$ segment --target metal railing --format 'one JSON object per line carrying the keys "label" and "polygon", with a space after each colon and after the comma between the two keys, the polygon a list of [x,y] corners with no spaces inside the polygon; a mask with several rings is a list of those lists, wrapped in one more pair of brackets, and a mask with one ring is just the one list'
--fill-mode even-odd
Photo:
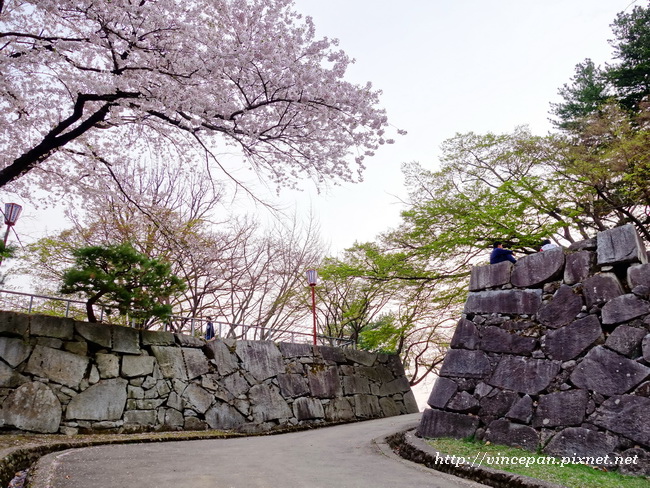
{"label": "metal railing", "polygon": [[[216,336],[222,338],[231,338],[241,340],[268,340],[277,342],[308,343],[313,343],[313,333],[289,329],[278,329],[253,325],[239,324],[212,320]],[[189,317],[173,316],[163,329],[195,336],[203,336],[205,326],[209,320]],[[336,338],[323,335],[317,335],[317,344],[322,345],[327,345],[339,347],[348,347],[354,344],[353,340],[342,338]]]}
{"label": "metal railing", "polygon": [[[85,301],[20,292],[0,289],[0,310],[8,310],[30,314],[35,313],[59,316],[84,321],[87,317]],[[269,340],[277,342],[306,343],[313,343],[313,334],[309,332],[303,332],[299,330],[277,329],[253,325],[237,324],[220,321],[213,321],[216,335],[221,338],[231,338],[241,340]],[[172,316],[169,321],[152,324],[151,330],[163,330],[200,337],[204,336],[204,328],[209,320],[190,317]],[[112,324],[129,325],[128,319],[114,312],[116,309],[100,304],[94,304],[93,308],[99,322]],[[341,347],[353,346],[353,340],[317,335],[317,344]]]}

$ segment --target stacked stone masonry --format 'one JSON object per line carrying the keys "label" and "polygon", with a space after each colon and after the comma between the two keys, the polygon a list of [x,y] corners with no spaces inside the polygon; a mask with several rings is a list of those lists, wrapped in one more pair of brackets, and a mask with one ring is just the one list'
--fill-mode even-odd
{"label": "stacked stone masonry", "polygon": [[97,431],[126,432],[156,430],[191,430],[218,429],[258,432],[301,425],[351,421],[413,413],[419,411],[398,356],[369,353],[349,348],[317,347],[303,344],[224,340],[208,342],[191,336],[80,322],[58,317],[0,312],[0,426],[5,433],[18,431],[72,434]]}
{"label": "stacked stone masonry", "polygon": [[567,249],[558,248],[521,257],[514,266],[509,262],[473,268],[465,308],[428,401],[430,408],[424,411],[417,433],[424,437],[476,437],[485,441],[543,451],[547,455],[617,459],[637,459],[619,468],[624,473],[650,475],[650,267],[646,250],[633,226],[624,226],[599,233],[596,238],[573,244]]}

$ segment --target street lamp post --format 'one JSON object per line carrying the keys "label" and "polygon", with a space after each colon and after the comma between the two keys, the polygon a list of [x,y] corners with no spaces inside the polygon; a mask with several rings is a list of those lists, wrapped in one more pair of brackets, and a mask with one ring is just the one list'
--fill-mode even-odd
{"label": "street lamp post", "polygon": [[318,277],[316,270],[312,269],[307,270],[307,281],[311,289],[312,299],[312,304],[313,326],[313,345],[317,345],[317,338],[316,315],[315,288],[317,283]]}
{"label": "street lamp post", "polygon": [[[3,241],[5,249],[8,238],[11,228],[16,224],[22,210],[22,206],[18,204],[14,203],[5,203],[4,222],[7,227]],[[2,262],[2,256],[0,256],[0,265]]]}

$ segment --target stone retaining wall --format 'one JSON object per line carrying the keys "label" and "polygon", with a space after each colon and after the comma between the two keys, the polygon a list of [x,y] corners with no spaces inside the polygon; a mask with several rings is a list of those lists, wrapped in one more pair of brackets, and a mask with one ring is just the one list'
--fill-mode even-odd
{"label": "stone retaining wall", "polygon": [[6,432],[21,431],[70,434],[101,431],[124,432],[148,430],[174,430],[231,429],[246,432],[257,432],[306,424],[351,421],[417,412],[418,408],[398,357],[348,349],[263,341],[216,340],[211,343],[194,337],[162,332],[143,331],[125,327],[85,323],[57,317],[0,312],[0,427]]}
{"label": "stone retaining wall", "polygon": [[493,443],[519,446],[557,456],[637,456],[638,462],[623,468],[625,472],[650,474],[650,268],[645,247],[632,225],[600,232],[596,238],[574,244],[567,251],[559,248],[522,257],[514,266],[509,262],[472,268],[468,300],[428,402],[431,409],[425,410],[417,432],[426,437],[476,437]]}

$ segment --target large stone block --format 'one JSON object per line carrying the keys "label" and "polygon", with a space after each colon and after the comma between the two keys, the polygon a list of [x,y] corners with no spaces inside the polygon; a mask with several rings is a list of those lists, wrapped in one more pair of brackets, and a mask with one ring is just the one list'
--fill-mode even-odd
{"label": "large stone block", "polygon": [[0,311],[0,334],[6,335],[25,337],[28,333],[30,315],[6,311]]}
{"label": "large stone block", "polygon": [[153,353],[160,368],[160,370],[164,378],[171,379],[177,379],[183,381],[187,381],[188,378],[181,349],[177,347],[157,346],[151,346],[152,353]]}
{"label": "large stone block", "polygon": [[318,350],[325,361],[328,361],[336,363],[345,363],[346,359],[344,349],[338,347],[326,346],[318,346]]}
{"label": "large stone block", "polygon": [[637,264],[629,267],[627,271],[627,280],[629,288],[632,289],[638,286],[645,286],[650,288],[650,264]]}
{"label": "large stone block", "polygon": [[0,337],[0,357],[9,365],[14,368],[18,366],[28,358],[31,352],[32,348],[27,342],[20,338]]}
{"label": "large stone block", "polygon": [[151,375],[153,373],[155,358],[152,356],[137,356],[125,355],[122,359],[122,376],[127,378],[134,377]]}
{"label": "large stone block", "polygon": [[511,408],[506,414],[506,418],[522,423],[528,424],[531,420],[533,415],[533,400],[529,395],[525,395],[515,402]]}
{"label": "large stone block", "polygon": [[583,283],[583,292],[586,304],[590,309],[593,305],[603,304],[614,298],[624,294],[623,288],[615,273],[602,273],[588,277]]}
{"label": "large stone block", "polygon": [[452,399],[447,403],[446,410],[449,410],[462,413],[474,413],[478,412],[479,408],[479,401],[472,395],[466,391],[462,391],[456,393]]}
{"label": "large stone block", "polygon": [[219,373],[223,376],[228,375],[238,370],[239,366],[237,356],[230,349],[223,340],[217,339],[214,341],[208,342],[203,349],[204,352],[209,359],[214,359]]}
{"label": "large stone block", "polygon": [[209,372],[210,369],[207,357],[206,356],[201,349],[183,347],[181,348],[189,381]]}
{"label": "large stone block", "polygon": [[440,376],[474,378],[483,378],[489,376],[491,372],[491,367],[487,355],[481,351],[473,351],[458,349],[452,349],[447,352],[440,371]]}
{"label": "large stone block", "polygon": [[238,371],[220,380],[223,387],[235,397],[238,397],[247,393],[251,386],[241,372]]}
{"label": "large stone block", "polygon": [[191,335],[185,334],[174,334],[176,343],[182,347],[191,348],[202,348],[207,342],[202,338]]}
{"label": "large stone block", "polygon": [[33,336],[40,336],[51,337],[63,340],[72,340],[74,335],[74,322],[72,319],[45,315],[32,315],[30,321],[30,334]]}
{"label": "large stone block", "polygon": [[308,397],[302,397],[295,400],[293,407],[294,415],[299,421],[317,419],[321,419],[325,417],[325,415],[322,403],[316,399]]}
{"label": "large stone block", "polygon": [[141,337],[142,345],[145,346],[157,345],[158,346],[170,346],[175,345],[175,338],[173,333],[165,331],[159,331],[141,330]]}
{"label": "large stone block", "polygon": [[382,416],[382,411],[377,397],[373,395],[358,394],[353,396],[353,406],[355,414],[358,418],[364,419],[365,418],[377,418]]}
{"label": "large stone block", "polygon": [[469,292],[467,300],[464,309],[464,313],[492,313],[515,314],[536,314],[541,304],[542,290],[536,289],[516,290],[512,289],[510,290],[500,290],[476,292]]}
{"label": "large stone block", "polygon": [[442,411],[438,410],[426,409],[422,414],[421,420],[417,429],[418,436],[431,438],[448,437],[459,439],[470,437],[474,435],[479,425],[479,417]]}
{"label": "large stone block", "polygon": [[344,353],[347,359],[351,362],[367,366],[373,366],[377,360],[377,354],[362,350],[351,348],[345,348]]}
{"label": "large stone block", "polygon": [[41,433],[54,433],[58,432],[62,414],[61,403],[52,390],[46,385],[40,382],[30,382],[22,385],[12,392],[3,403],[2,412],[4,423],[22,430]]}
{"label": "large stone block", "polygon": [[649,363],[650,363],[650,334],[647,334],[642,341],[642,356],[645,361]]}
{"label": "large stone block", "polygon": [[435,382],[427,403],[430,407],[443,409],[447,403],[458,390],[458,385],[452,380],[442,377],[438,377]]}
{"label": "large stone block", "polygon": [[633,294],[626,294],[614,298],[609,301],[603,306],[601,319],[604,324],[616,324],[625,322],[645,315],[650,314],[650,303],[646,300],[640,298]]}
{"label": "large stone block", "polygon": [[588,315],[587,317],[577,320],[566,326],[556,330],[550,330],[546,333],[542,348],[546,355],[551,359],[565,361],[573,359],[577,357],[595,343],[602,336],[602,330],[600,322],[595,315]]}
{"label": "large stone block", "polygon": [[217,403],[206,412],[205,417],[206,421],[210,428],[215,429],[221,429],[226,430],[235,429],[246,423],[246,419],[240,412],[230,405],[226,403]]}
{"label": "large stone block", "polygon": [[154,426],[157,422],[157,414],[156,410],[130,410],[124,412],[124,422],[125,426],[129,426],[150,427]]}
{"label": "large stone block", "polygon": [[567,456],[572,457],[576,456],[581,457],[586,456],[599,457],[603,457],[614,452],[619,440],[615,436],[579,427],[569,427],[561,431],[555,435],[542,451],[547,454],[552,456],[561,457]]}
{"label": "large stone block", "polygon": [[77,333],[87,341],[98,345],[105,348],[112,348],[111,327],[104,324],[82,322],[74,322],[74,327]]}
{"label": "large stone block", "polygon": [[405,376],[401,376],[387,383],[385,383],[380,386],[379,393],[380,396],[385,396],[392,395],[400,393],[405,393],[410,391],[410,386],[408,380]]}
{"label": "large stone block", "polygon": [[346,421],[354,419],[355,415],[352,406],[347,398],[339,397],[331,400],[325,407],[325,418],[329,421]]}
{"label": "large stone block", "polygon": [[393,381],[395,377],[391,371],[386,367],[380,364],[373,367],[359,366],[355,368],[357,374],[361,376],[365,377],[379,384],[388,382]]}
{"label": "large stone block", "polygon": [[620,325],[609,335],[605,343],[606,347],[625,356],[633,359],[641,356],[641,344],[643,339],[647,333],[646,329],[639,328],[626,325]]}
{"label": "large stone block", "polygon": [[119,326],[111,326],[112,338],[112,348],[114,352],[119,352],[127,354],[135,354],[137,355],[141,353],[140,344],[140,331],[134,328]]}
{"label": "large stone block", "polygon": [[538,428],[549,428],[559,426],[569,426],[580,425],[584,420],[589,396],[587,390],[569,390],[540,396],[533,421],[533,427]]}
{"label": "large stone block", "polygon": [[475,324],[467,319],[461,318],[457,324],[455,331],[450,344],[451,348],[472,349],[476,349],[480,341],[480,338],[478,330]]}
{"label": "large stone block", "polygon": [[483,328],[480,344],[480,349],[487,352],[491,352],[530,356],[537,344],[537,339],[532,337],[521,336],[514,333],[506,331],[498,327],[491,326]]}
{"label": "large stone block", "polygon": [[568,285],[572,285],[583,282],[591,273],[595,259],[595,253],[585,250],[566,255],[566,258],[563,282]]}
{"label": "large stone block", "polygon": [[515,402],[519,401],[519,396],[516,392],[504,390],[503,391],[495,390],[488,395],[480,399],[480,409],[478,413],[479,417],[487,424],[494,420],[504,416],[511,408]]}
{"label": "large stone block", "polygon": [[236,346],[236,353],[241,360],[243,369],[247,370],[254,377],[259,381],[263,381],[280,373],[285,373],[285,368],[283,358],[276,344],[269,341],[239,341]]}
{"label": "large stone block", "polygon": [[494,372],[488,381],[490,385],[515,391],[528,394],[537,394],[547,388],[560,370],[560,363],[556,361],[504,355],[499,361]]}
{"label": "large stone block", "polygon": [[77,396],[73,397],[67,407],[65,418],[68,420],[87,420],[104,421],[117,420],[121,419],[125,408],[127,397],[127,380],[119,378],[103,380],[85,390]]}
{"label": "large stone block", "polygon": [[24,372],[46,378],[74,389],[78,389],[80,383],[83,378],[89,363],[89,358],[63,351],[36,345],[31,355]]}
{"label": "large stone block", "polygon": [[258,423],[274,420],[291,418],[293,413],[284,398],[280,395],[279,391],[275,388],[265,384],[252,386],[249,391],[249,397],[251,404],[251,412],[255,421]]}
{"label": "large stone block", "polygon": [[285,342],[280,342],[278,345],[283,357],[286,358],[300,357],[303,356],[307,357],[315,355],[314,350],[314,346],[310,344],[306,344]]}
{"label": "large stone block", "polygon": [[650,368],[622,356],[601,346],[597,346],[590,351],[578,365],[570,376],[571,382],[579,388],[592,390],[606,396],[616,395],[628,392],[650,376]]}
{"label": "large stone block", "polygon": [[201,387],[191,382],[185,389],[182,394],[182,397],[185,401],[186,408],[191,408],[200,414],[204,414],[212,404],[214,400],[214,396],[209,392]]}
{"label": "large stone block", "polygon": [[277,378],[281,393],[284,397],[293,398],[303,396],[309,393],[309,389],[306,378],[302,375],[298,374],[279,374]]}
{"label": "large stone block", "polygon": [[362,377],[357,375],[351,376],[342,376],[342,383],[344,395],[365,394],[370,394],[370,384],[368,378]]}
{"label": "large stone block", "polygon": [[583,300],[581,295],[568,285],[562,285],[549,302],[543,304],[540,308],[537,315],[537,319],[544,325],[551,328],[556,328],[564,326],[574,320],[581,311],[583,306]]}
{"label": "large stone block", "polygon": [[400,415],[400,408],[396,401],[392,398],[388,397],[379,398],[379,403],[382,413],[382,417],[390,417]]}
{"label": "large stone block", "polygon": [[395,378],[398,378],[405,375],[405,371],[404,366],[400,357],[396,354],[379,354],[378,358],[393,374]]}
{"label": "large stone block", "polygon": [[321,367],[315,367],[310,369],[307,376],[310,389],[312,396],[319,398],[334,398],[342,395],[342,387],[336,367],[319,368]]}
{"label": "large stone block", "polygon": [[416,400],[413,392],[410,390],[404,393],[402,397],[404,405],[404,409],[402,411],[403,415],[404,414],[418,413],[420,410]]}
{"label": "large stone block", "polygon": [[99,353],[95,357],[95,359],[100,377],[100,378],[104,379],[118,377],[120,373],[120,358],[118,355]]}
{"label": "large stone block", "polygon": [[513,423],[504,419],[499,419],[490,423],[485,434],[484,439],[494,444],[505,445],[523,448],[532,451],[538,450],[539,442],[539,434],[531,427],[524,425]]}
{"label": "large stone block", "polygon": [[510,278],[513,266],[508,260],[497,264],[482,266],[476,266],[472,267],[471,271],[469,289],[471,291],[478,291],[500,286],[510,283]]}
{"label": "large stone block", "polygon": [[565,261],[564,252],[561,248],[555,248],[550,250],[529,255],[518,260],[514,267],[511,278],[511,282],[514,286],[523,288],[528,287],[536,287],[550,281],[558,278],[562,276]]}
{"label": "large stone block", "polygon": [[[28,378],[18,373],[15,369],[1,361],[0,362],[0,387],[5,388],[14,388],[24,383],[29,382]],[[0,425],[2,423],[0,420]]]}
{"label": "large stone block", "polygon": [[588,419],[592,423],[611,431],[622,435],[645,446],[646,448],[650,448],[650,398],[631,395],[614,396],[606,400]]}
{"label": "large stone block", "polygon": [[619,263],[648,263],[647,254],[644,244],[633,225],[625,225],[597,233],[597,257],[599,265],[603,265]]}

